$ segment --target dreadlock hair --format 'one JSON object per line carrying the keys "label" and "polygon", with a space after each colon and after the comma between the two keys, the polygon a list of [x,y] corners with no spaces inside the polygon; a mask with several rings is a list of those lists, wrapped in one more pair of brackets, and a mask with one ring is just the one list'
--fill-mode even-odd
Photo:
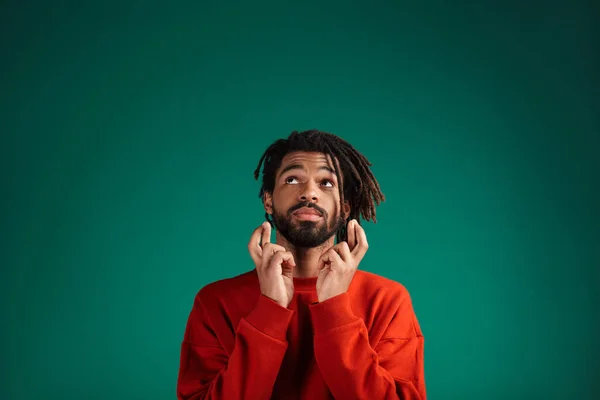
{"label": "dreadlock hair", "polygon": [[[265,192],[273,193],[275,182],[275,173],[281,165],[282,160],[286,154],[297,151],[314,152],[320,152],[331,157],[339,186],[340,206],[348,199],[351,208],[350,213],[342,227],[337,231],[336,236],[338,243],[347,239],[346,225],[349,220],[354,218],[360,225],[360,215],[367,221],[373,220],[376,224],[376,208],[385,198],[376,179],[370,169],[371,163],[350,144],[338,136],[314,129],[301,132],[293,131],[287,139],[279,139],[269,146],[262,156],[254,173],[254,178],[258,180],[261,166],[264,162],[262,185],[259,192],[259,197],[263,200]],[[269,219],[269,214],[265,212],[265,219],[274,227],[273,221]],[[339,179],[342,174],[344,179]],[[339,169],[337,164],[336,159],[339,163]]]}

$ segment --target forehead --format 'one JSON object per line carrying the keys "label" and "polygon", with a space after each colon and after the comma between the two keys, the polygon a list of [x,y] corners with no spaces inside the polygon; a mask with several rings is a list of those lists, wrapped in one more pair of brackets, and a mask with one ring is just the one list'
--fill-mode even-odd
{"label": "forehead", "polygon": [[332,167],[331,158],[324,153],[316,152],[311,152],[297,151],[295,152],[289,153],[283,157],[280,168],[284,168],[285,167],[292,164],[298,164],[303,166],[307,168],[320,166],[325,165]]}

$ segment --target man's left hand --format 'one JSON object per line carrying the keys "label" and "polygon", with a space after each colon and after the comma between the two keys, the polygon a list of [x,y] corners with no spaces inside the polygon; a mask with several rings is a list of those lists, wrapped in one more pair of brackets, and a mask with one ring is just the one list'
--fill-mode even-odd
{"label": "man's left hand", "polygon": [[360,262],[368,249],[368,245],[364,229],[353,219],[347,224],[347,232],[348,242],[344,241],[335,245],[322,254],[319,260],[318,268],[319,272],[316,287],[319,302],[322,302],[347,291]]}

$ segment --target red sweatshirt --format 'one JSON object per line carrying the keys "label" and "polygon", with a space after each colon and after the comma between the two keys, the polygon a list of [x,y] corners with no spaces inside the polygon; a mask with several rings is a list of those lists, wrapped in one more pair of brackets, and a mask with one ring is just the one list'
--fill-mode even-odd
{"label": "red sweatshirt", "polygon": [[182,346],[177,388],[178,399],[224,399],[228,400],[297,399],[317,400],[324,399],[389,399],[426,400],[423,352],[424,340],[407,291],[401,284],[362,270],[357,270],[348,292],[319,303],[316,292],[316,278],[294,278],[295,293],[287,309],[260,293],[257,274],[254,270],[235,277],[214,282],[201,289],[196,296],[187,324]]}

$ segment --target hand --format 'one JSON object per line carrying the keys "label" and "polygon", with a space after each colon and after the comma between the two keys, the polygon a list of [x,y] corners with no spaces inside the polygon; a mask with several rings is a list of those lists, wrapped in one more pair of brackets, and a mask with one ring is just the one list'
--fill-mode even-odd
{"label": "hand", "polygon": [[254,230],[248,245],[249,252],[255,264],[259,281],[261,293],[275,301],[283,307],[287,307],[290,303],[294,293],[293,280],[293,270],[296,265],[292,254],[282,246],[276,244],[270,243],[271,227],[268,222],[264,222],[263,224]]}
{"label": "hand", "polygon": [[322,302],[347,291],[359,264],[368,249],[368,245],[364,229],[353,219],[347,224],[348,242],[340,242],[329,249],[320,256],[318,268],[319,272],[316,285],[318,301]]}

